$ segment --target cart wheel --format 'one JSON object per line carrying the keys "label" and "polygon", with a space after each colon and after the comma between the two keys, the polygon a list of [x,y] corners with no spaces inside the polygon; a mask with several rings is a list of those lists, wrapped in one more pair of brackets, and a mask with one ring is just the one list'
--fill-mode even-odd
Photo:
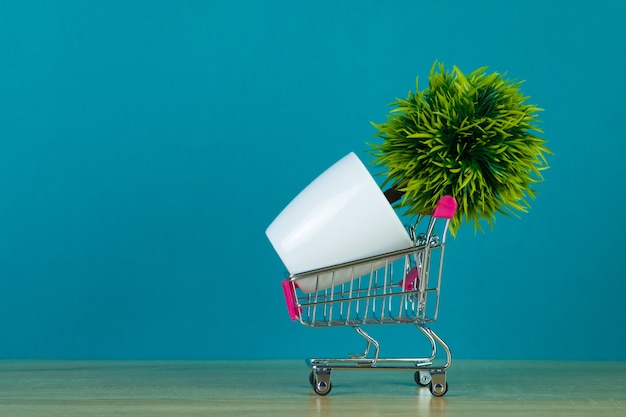
{"label": "cart wheel", "polygon": [[430,391],[433,396],[440,397],[446,394],[448,390],[448,384],[449,383],[445,382],[445,386],[441,384],[433,384],[431,383],[429,387]]}
{"label": "cart wheel", "polygon": [[332,368],[324,366],[323,367],[311,366],[311,372],[309,375],[309,382],[317,395],[327,395],[333,387],[330,381],[330,375]]}
{"label": "cart wheel", "polygon": [[431,384],[432,378],[430,372],[424,371],[416,371],[414,375],[414,378],[416,383],[421,386],[428,386]]}
{"label": "cart wheel", "polygon": [[321,396],[324,396],[330,393],[332,389],[332,383],[319,382],[313,386],[315,393]]}

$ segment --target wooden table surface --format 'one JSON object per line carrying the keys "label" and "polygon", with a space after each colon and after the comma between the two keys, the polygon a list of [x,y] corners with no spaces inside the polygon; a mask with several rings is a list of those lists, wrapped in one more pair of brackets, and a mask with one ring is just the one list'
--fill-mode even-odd
{"label": "wooden table surface", "polygon": [[304,361],[284,360],[240,361],[0,361],[0,417],[144,416],[254,416],[258,417],[303,416],[491,416],[595,416],[599,417],[626,416],[626,362],[482,361],[456,361],[448,371],[449,392],[442,398],[432,397],[428,389],[416,386],[411,371],[352,370],[335,370],[332,375],[333,389],[329,396],[321,397],[314,394],[308,382],[309,370]]}

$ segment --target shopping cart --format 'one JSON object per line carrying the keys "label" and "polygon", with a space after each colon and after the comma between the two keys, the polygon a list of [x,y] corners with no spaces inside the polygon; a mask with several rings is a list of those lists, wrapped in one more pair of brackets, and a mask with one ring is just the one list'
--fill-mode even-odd
{"label": "shopping cart", "polygon": [[[452,196],[443,196],[431,216],[423,216],[408,230],[415,246],[406,249],[293,275],[283,281],[283,288],[290,317],[309,327],[350,326],[367,341],[364,353],[351,355],[346,358],[311,358],[306,361],[311,370],[309,381],[317,395],[327,395],[331,390],[331,370],[336,369],[404,369],[413,371],[416,384],[428,386],[433,396],[443,396],[447,391],[446,370],[451,366],[451,354],[448,346],[427,324],[436,322],[438,314],[445,244],[449,223],[456,210],[457,204]],[[430,343],[430,356],[415,358],[383,358],[379,356],[380,344],[361,327],[375,324],[414,324]],[[417,233],[417,227],[426,224],[424,233]],[[444,349],[445,358],[439,356],[438,346]]]}

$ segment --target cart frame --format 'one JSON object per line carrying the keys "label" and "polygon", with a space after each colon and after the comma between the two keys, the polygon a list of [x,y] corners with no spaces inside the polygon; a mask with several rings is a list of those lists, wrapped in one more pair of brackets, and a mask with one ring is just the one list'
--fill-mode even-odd
{"label": "cart frame", "polygon": [[[427,325],[436,321],[439,313],[439,304],[445,246],[450,220],[454,215],[457,205],[453,197],[445,196],[440,199],[434,212],[427,216],[419,216],[415,225],[408,229],[414,245],[409,248],[293,275],[283,281],[283,289],[290,317],[308,327],[350,326],[367,342],[363,353],[352,354],[345,358],[310,358],[305,361],[311,370],[309,381],[317,395],[327,395],[332,390],[331,375],[332,369],[348,369],[413,370],[416,384],[428,386],[433,396],[444,396],[447,391],[446,371],[451,366],[452,358],[450,347]],[[380,358],[380,343],[367,333],[362,326],[375,324],[413,324],[429,341],[431,349],[429,357]],[[305,294],[297,284],[305,279],[316,283],[313,291]],[[417,226],[425,223],[426,218],[428,222],[426,232],[417,234]],[[318,287],[317,283],[330,282],[329,286]],[[438,346],[442,348],[444,355],[440,358]],[[362,276],[364,270],[370,271]]]}

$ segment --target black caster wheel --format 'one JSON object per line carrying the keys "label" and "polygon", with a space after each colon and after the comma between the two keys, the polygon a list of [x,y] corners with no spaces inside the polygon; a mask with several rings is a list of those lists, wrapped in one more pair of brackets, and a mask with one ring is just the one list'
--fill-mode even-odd
{"label": "black caster wheel", "polygon": [[321,396],[323,396],[327,395],[331,392],[332,388],[332,383],[331,383],[320,382],[313,386],[315,393]]}
{"label": "black caster wheel", "polygon": [[439,384],[435,384],[431,383],[429,387],[431,394],[436,397],[441,397],[447,393],[448,389],[448,384],[449,383],[445,382],[445,385]]}
{"label": "black caster wheel", "polygon": [[425,387],[430,385],[432,380],[430,372],[426,371],[416,371],[414,375],[415,382],[419,385]]}
{"label": "black caster wheel", "polygon": [[332,384],[330,380],[330,371],[325,371],[319,372],[312,371],[309,376],[309,382],[313,389],[316,394],[323,396],[329,394],[332,388]]}

